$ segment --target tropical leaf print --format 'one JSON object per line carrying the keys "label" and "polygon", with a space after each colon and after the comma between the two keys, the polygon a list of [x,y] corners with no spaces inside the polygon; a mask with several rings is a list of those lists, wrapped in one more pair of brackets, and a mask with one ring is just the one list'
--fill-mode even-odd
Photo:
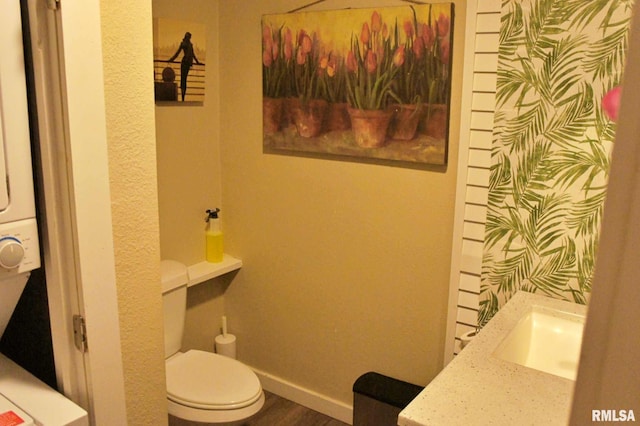
{"label": "tropical leaf print", "polygon": [[[565,18],[570,24],[570,30],[581,30],[587,26],[601,29],[604,31],[617,25],[613,22],[613,17],[622,15],[628,18],[634,3],[634,0],[569,0],[564,2],[563,8],[565,12]],[[624,19],[616,23],[618,25],[627,27],[629,22]],[[600,22],[593,22],[599,18]]]}
{"label": "tropical leaf print", "polygon": [[616,31],[599,40],[592,44],[586,54],[586,58],[584,68],[585,71],[592,74],[594,79],[607,79],[613,77],[619,77],[619,71],[623,68],[624,54],[627,48],[628,34],[628,28],[622,27]]}
{"label": "tropical leaf print", "polygon": [[564,14],[563,11],[563,2],[555,0],[539,0],[528,3],[529,14],[524,16],[525,24],[523,28],[525,34],[524,39],[524,44],[528,53],[529,57],[545,58],[548,54],[548,50],[552,48],[557,42],[556,35],[563,33]]}
{"label": "tropical leaf print", "polygon": [[583,304],[591,288],[615,127],[602,113],[600,107],[602,96],[621,81],[632,3],[627,0],[502,0],[502,10],[491,168],[481,281],[479,324],[484,325],[511,296],[520,290],[539,293]]}

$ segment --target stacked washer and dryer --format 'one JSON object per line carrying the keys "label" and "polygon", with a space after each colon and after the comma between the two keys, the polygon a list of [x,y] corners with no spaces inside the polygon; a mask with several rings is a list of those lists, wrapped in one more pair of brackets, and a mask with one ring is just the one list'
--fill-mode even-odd
{"label": "stacked washer and dryer", "polygon": [[[39,243],[36,219],[30,143],[30,135],[20,5],[19,1],[10,1],[3,5],[3,10],[0,16],[0,337],[2,336],[23,291],[31,271],[40,267]],[[0,353],[0,425],[88,425],[87,413],[62,395],[49,387],[5,356]]]}

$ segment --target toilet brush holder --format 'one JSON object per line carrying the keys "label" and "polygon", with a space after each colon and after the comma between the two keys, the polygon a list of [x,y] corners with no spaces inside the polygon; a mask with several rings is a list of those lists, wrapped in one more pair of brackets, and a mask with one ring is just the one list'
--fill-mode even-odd
{"label": "toilet brush holder", "polygon": [[218,354],[232,358],[236,360],[236,338],[234,335],[226,333],[228,334],[221,334],[215,337],[215,350]]}

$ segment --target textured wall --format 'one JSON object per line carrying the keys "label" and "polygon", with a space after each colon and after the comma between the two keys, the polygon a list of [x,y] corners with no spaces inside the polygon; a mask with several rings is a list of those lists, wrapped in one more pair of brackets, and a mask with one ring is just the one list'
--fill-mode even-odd
{"label": "textured wall", "polygon": [[159,425],[167,422],[163,348],[162,310],[159,265],[160,258],[155,150],[155,141],[152,70],[151,2],[143,0],[133,1],[108,0],[101,3],[106,113],[115,257],[128,423],[138,425]]}

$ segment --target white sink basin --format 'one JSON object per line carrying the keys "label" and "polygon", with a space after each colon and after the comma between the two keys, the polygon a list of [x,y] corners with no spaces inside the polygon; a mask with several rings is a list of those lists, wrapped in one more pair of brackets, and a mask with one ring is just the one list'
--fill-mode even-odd
{"label": "white sink basin", "polygon": [[586,306],[523,291],[519,291],[505,304],[477,335],[429,384],[398,416],[398,425],[405,426],[428,425],[435,426],[474,425],[483,420],[485,424],[502,425],[569,425],[575,381],[571,380],[576,376],[583,325],[587,312]]}
{"label": "white sink basin", "polygon": [[572,380],[576,379],[585,320],[584,316],[541,307],[534,305],[517,323],[495,350],[494,355],[501,359]]}

